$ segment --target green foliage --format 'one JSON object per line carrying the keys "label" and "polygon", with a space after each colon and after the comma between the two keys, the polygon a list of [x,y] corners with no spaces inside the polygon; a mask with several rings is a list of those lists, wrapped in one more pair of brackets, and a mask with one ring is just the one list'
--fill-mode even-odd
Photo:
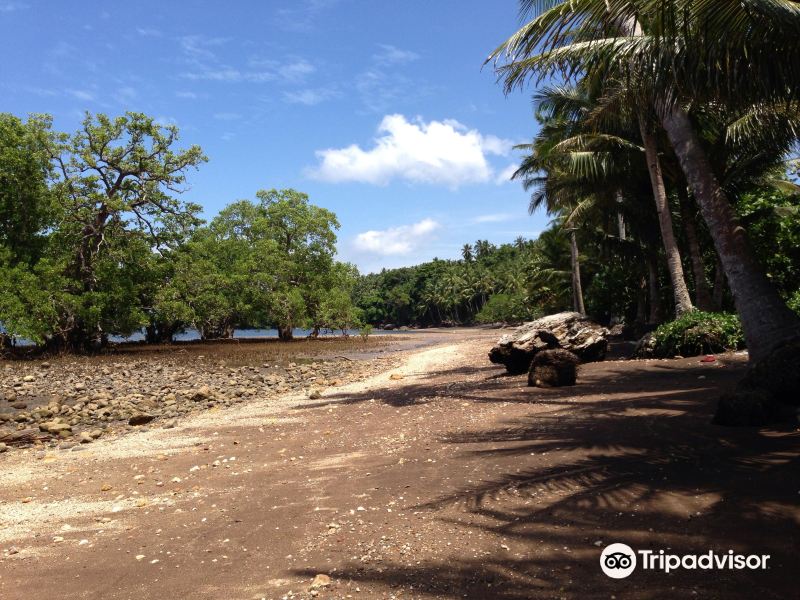
{"label": "green foliage", "polygon": [[736,206],[737,212],[742,222],[747,228],[749,238],[758,257],[766,269],[767,275],[776,286],[784,298],[788,299],[797,291],[800,280],[800,195],[791,195],[764,188],[742,195]]}
{"label": "green foliage", "polygon": [[[561,253],[565,243],[561,232],[551,231],[534,241],[519,239],[513,243],[496,246],[483,239],[462,248],[462,259],[448,261],[437,259],[412,267],[386,270],[360,277],[355,289],[355,298],[365,321],[374,324],[414,325],[427,326],[445,323],[472,323],[492,297],[501,294],[514,299],[514,309],[503,310],[503,316],[493,320],[523,320],[550,309],[562,309],[569,298],[569,255]],[[490,306],[488,311],[496,310]]]}
{"label": "green foliage", "polygon": [[670,357],[677,355],[688,356],[737,350],[743,348],[745,344],[741,323],[736,315],[727,313],[710,313],[698,311],[694,311],[684,314],[672,322],[663,324],[657,328],[653,335],[653,348],[655,356]]}
{"label": "green foliage", "polygon": [[0,112],[0,246],[12,250],[5,260],[15,263],[35,261],[40,255],[45,240],[44,229],[52,224],[56,213],[48,183],[52,172],[52,168],[47,150],[47,141],[50,134],[50,122],[47,118],[33,117],[24,123],[15,116]]}
{"label": "green foliage", "polygon": [[369,324],[363,324],[360,329],[359,334],[363,341],[367,341],[369,337],[373,332],[373,327]]}
{"label": "green foliage", "polygon": [[226,207],[208,226],[197,230],[189,242],[177,252],[174,274],[158,296],[155,307],[162,318],[195,327],[203,338],[231,337],[235,326],[277,326],[287,338],[294,327],[307,324],[316,332],[322,329],[347,330],[359,320],[352,302],[351,292],[357,275],[354,267],[334,262],[337,221],[332,212],[310,204],[307,195],[291,190],[257,192],[258,202],[239,201]]}
{"label": "green foliage", "polygon": [[486,324],[499,322],[510,323],[518,323],[524,321],[533,319],[541,315],[535,315],[530,308],[526,306],[523,297],[516,294],[513,295],[502,293],[491,296],[475,317],[476,322]]}
{"label": "green foliage", "polygon": [[788,306],[797,313],[800,314],[800,288],[791,296],[788,302]]}

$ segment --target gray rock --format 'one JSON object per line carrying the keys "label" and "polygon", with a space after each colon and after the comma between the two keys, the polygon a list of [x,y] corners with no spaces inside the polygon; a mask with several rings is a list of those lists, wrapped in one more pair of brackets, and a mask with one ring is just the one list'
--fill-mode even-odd
{"label": "gray rock", "polygon": [[509,373],[520,374],[528,372],[533,358],[540,351],[550,349],[561,348],[576,354],[582,362],[590,362],[604,359],[608,344],[608,330],[576,312],[565,312],[547,316],[522,325],[511,333],[504,335],[489,352],[489,360],[496,364],[503,364]]}

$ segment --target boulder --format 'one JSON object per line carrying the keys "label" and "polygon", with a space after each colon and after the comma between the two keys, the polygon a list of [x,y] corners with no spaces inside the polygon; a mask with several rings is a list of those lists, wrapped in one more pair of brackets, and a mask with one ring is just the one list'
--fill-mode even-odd
{"label": "boulder", "polygon": [[576,385],[577,369],[580,360],[577,355],[567,350],[558,348],[539,352],[533,358],[528,376],[528,385],[540,387],[555,387]]}
{"label": "boulder", "polygon": [[509,373],[520,374],[528,372],[534,356],[544,350],[559,348],[572,352],[583,362],[601,361],[605,356],[608,344],[609,331],[577,312],[564,312],[541,318],[518,327],[514,332],[504,335],[489,352],[489,358],[492,363],[504,365]]}
{"label": "boulder", "polygon": [[719,399],[714,419],[715,424],[730,426],[762,426],[774,423],[785,422],[797,423],[800,411],[800,339],[795,339],[778,347],[765,358],[750,367],[744,379],[739,383],[734,391],[722,395]]}

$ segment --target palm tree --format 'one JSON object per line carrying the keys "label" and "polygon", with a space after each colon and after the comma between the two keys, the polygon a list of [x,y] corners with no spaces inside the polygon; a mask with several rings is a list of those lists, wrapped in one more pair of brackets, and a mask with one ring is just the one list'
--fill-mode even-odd
{"label": "palm tree", "polygon": [[462,248],[461,253],[462,257],[465,262],[471,262],[473,259],[473,250],[471,245],[467,243]]}
{"label": "palm tree", "polygon": [[743,3],[724,0],[583,0],[578,3],[555,0],[521,0],[522,13],[536,16],[492,54],[491,58],[507,57],[506,63],[498,66],[508,92],[534,75],[540,78],[557,71],[569,78],[584,75],[595,78],[611,76],[619,80],[646,82],[652,93],[652,103],[711,234],[741,318],[752,360],[758,361],[782,343],[800,336],[800,318],[788,309],[750,250],[745,232],[736,219],[730,197],[714,171],[713,164],[687,109],[690,105],[704,102],[721,102],[728,106],[766,106],[794,101],[794,90],[800,89],[800,67],[794,59],[800,49],[800,3],[790,0],[749,0]]}
{"label": "palm tree", "polygon": [[[583,312],[577,245],[573,224],[591,211],[616,212],[618,235],[625,197],[624,190],[631,185],[631,170],[643,170],[642,151],[631,129],[635,126],[618,115],[615,129],[594,132],[588,119],[598,108],[583,87],[547,87],[536,96],[538,104],[537,117],[542,127],[533,144],[517,146],[530,152],[514,176],[523,178],[526,189],[535,188],[530,207],[531,212],[544,204],[551,214],[565,211],[565,226],[571,229],[571,253],[573,257],[573,304],[576,311]],[[647,139],[645,151],[661,229],[678,314],[693,309],[685,281],[679,252],[673,229],[666,191],[655,146],[655,136],[642,129],[641,134]]]}

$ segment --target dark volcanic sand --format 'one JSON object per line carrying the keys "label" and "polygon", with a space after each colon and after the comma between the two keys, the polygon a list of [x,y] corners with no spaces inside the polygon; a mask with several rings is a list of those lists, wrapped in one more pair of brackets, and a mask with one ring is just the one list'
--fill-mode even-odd
{"label": "dark volcanic sand", "polygon": [[[794,429],[725,429],[709,424],[717,395],[743,375],[745,357],[728,355],[709,365],[693,359],[596,363],[583,367],[575,388],[544,390],[525,387],[525,376],[509,377],[485,359],[496,332],[470,331],[455,333],[409,355],[407,364],[364,383],[328,390],[320,400],[270,401],[203,413],[170,430],[153,430],[90,444],[81,452],[54,451],[37,461],[33,449],[0,454],[0,596],[3,600],[69,598],[193,599],[322,598],[793,598],[797,597],[800,438]],[[728,550],[771,555],[769,571],[677,571],[670,574],[638,570],[626,580],[608,580],[599,569],[601,546],[614,542],[680,554]],[[309,592],[312,579],[319,573],[331,576],[331,586]]]}

